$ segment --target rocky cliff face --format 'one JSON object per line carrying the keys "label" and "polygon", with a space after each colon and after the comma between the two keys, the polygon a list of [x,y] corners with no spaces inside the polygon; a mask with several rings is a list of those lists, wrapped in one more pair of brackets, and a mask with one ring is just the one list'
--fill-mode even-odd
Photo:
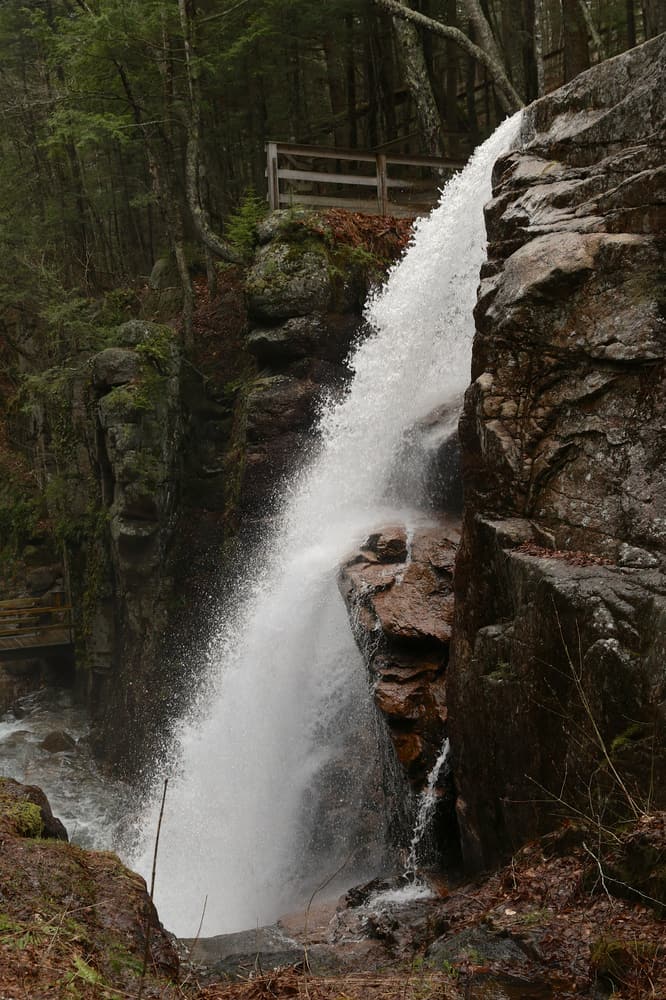
{"label": "rocky cliff face", "polygon": [[553,822],[553,816],[581,811],[597,819],[638,811],[663,794],[666,703],[666,502],[664,413],[666,408],[663,236],[665,225],[665,41],[662,37],[589,71],[526,110],[521,147],[496,163],[494,197],[486,211],[489,247],[477,304],[472,384],[466,396],[461,431],[465,497],[464,531],[455,574],[457,612],[448,685],[449,719],[463,850],[470,867],[487,867]]}
{"label": "rocky cliff face", "polygon": [[[167,717],[178,711],[193,685],[220,612],[220,593],[233,590],[232,544],[239,537],[249,545],[273,512],[282,482],[307,456],[321,398],[341,391],[348,374],[343,360],[363,325],[362,308],[369,285],[399,251],[408,227],[341,213],[325,217],[293,211],[273,213],[259,226],[259,246],[246,274],[237,268],[220,276],[218,294],[211,299],[198,279],[193,343],[185,349],[175,328],[180,299],[170,267],[157,266],[140,305],[144,319],[119,320],[128,310],[84,301],[69,310],[67,326],[56,334],[37,316],[29,337],[21,330],[25,357],[0,340],[1,359],[22,386],[20,399],[0,393],[0,550],[8,570],[0,581],[0,598],[70,593],[76,642],[74,678],[92,712],[97,749],[132,771],[153,753]],[[53,673],[43,659],[0,665],[0,712]],[[138,311],[135,297],[128,311]]]}
{"label": "rocky cliff face", "polygon": [[273,513],[273,500],[288,476],[305,461],[311,445],[311,432],[322,398],[341,389],[349,373],[343,363],[353,341],[363,329],[362,310],[368,287],[367,261],[363,255],[340,247],[311,212],[278,211],[258,226],[259,245],[246,282],[249,327],[245,345],[256,360],[257,374],[245,384],[239,398],[235,418],[235,438],[240,443],[238,476],[237,523],[242,523],[247,533]]}

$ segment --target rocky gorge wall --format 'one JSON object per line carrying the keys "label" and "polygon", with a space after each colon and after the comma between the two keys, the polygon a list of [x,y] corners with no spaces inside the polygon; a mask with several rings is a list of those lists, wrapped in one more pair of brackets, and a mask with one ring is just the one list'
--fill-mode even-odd
{"label": "rocky gorge wall", "polygon": [[384,225],[379,236],[360,221],[287,211],[272,213],[258,228],[256,250],[245,271],[222,272],[216,298],[200,288],[193,343],[184,346],[171,315],[180,303],[169,261],[158,262],[143,300],[131,304],[141,317],[120,322],[97,304],[83,304],[58,340],[37,321],[29,336],[22,334],[25,355],[17,358],[2,341],[3,362],[21,387],[19,397],[0,394],[0,446],[10,425],[13,449],[0,447],[0,463],[15,479],[12,490],[0,492],[0,543],[5,569],[0,586],[0,598],[33,597],[51,604],[50,595],[66,593],[72,600],[75,654],[66,671],[41,658],[0,664],[0,712],[46,680],[74,683],[91,711],[95,749],[131,772],[155,752],[167,719],[180,712],[195,683],[226,592],[233,590],[235,569],[271,515],[283,481],[308,455],[320,399],[341,390],[348,375],[343,359],[362,328],[362,308],[369,287],[400,249],[408,227]]}
{"label": "rocky gorge wall", "polygon": [[460,426],[465,505],[462,539],[455,569],[456,613],[446,693],[463,857],[471,868],[488,868],[564,816],[582,816],[604,824],[664,802],[666,703],[666,503],[664,414],[666,407],[664,291],[666,40],[663,36],[596,67],[527,109],[522,128],[522,145],[495,164],[493,201],[486,208],[489,245],[478,298],[472,374]]}

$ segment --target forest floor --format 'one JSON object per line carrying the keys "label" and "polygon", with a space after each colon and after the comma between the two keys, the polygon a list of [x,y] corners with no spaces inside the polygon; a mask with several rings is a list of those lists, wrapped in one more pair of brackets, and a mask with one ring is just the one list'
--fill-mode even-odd
{"label": "forest floor", "polygon": [[[181,962],[179,975],[172,943],[151,915],[150,961],[144,963],[148,904],[142,879],[125,869],[112,854],[87,852],[68,844],[39,837],[39,811],[22,801],[13,787],[0,794],[0,799],[0,884],[0,1000],[134,1000],[262,1000],[293,997],[315,1000],[420,1000],[431,997],[446,1000],[548,1000],[552,998],[602,998],[612,995],[617,1000],[665,1000],[666,990],[666,813],[646,814],[617,834],[569,825],[521,849],[503,869],[484,878],[448,889],[440,885],[438,895],[412,903],[403,911],[360,911],[358,890],[301,928],[300,933],[285,919],[284,929],[298,939],[305,953],[300,963],[263,973],[239,969],[237,981],[215,981],[214,965]],[[320,974],[322,948],[338,962],[334,972]]]}
{"label": "forest floor", "polygon": [[[201,994],[208,1000],[259,1000],[266,997],[308,997],[314,1000],[348,1000],[428,997],[509,1000],[613,996],[617,1000],[665,1000],[666,992],[666,814],[644,815],[617,837],[607,838],[604,831],[592,841],[591,831],[567,824],[555,833],[525,846],[503,869],[483,879],[442,892],[441,898],[421,903],[423,911],[410,932],[410,917],[371,922],[367,932],[378,935],[393,968],[331,977],[314,977],[290,969],[237,984],[211,985]],[[434,930],[440,937],[424,952],[424,947]]]}

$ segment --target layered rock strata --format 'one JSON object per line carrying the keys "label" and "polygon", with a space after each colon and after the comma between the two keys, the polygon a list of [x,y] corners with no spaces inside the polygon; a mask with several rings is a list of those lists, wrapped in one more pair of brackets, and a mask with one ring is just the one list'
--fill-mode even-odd
{"label": "layered rock strata", "polygon": [[386,527],[369,537],[359,551],[343,564],[339,573],[339,587],[348,608],[353,632],[370,672],[376,705],[386,720],[397,755],[414,789],[421,792],[441,750],[446,724],[446,672],[453,615],[453,570],[458,534],[455,522],[442,520],[420,525],[409,531],[402,525]]}
{"label": "layered rock strata", "polygon": [[639,811],[663,795],[666,712],[666,427],[664,283],[666,44],[663,36],[591,70],[525,111],[521,146],[495,164],[493,199],[486,210],[489,247],[477,304],[472,379],[460,425],[465,499],[464,531],[456,569],[456,616],[448,699],[463,851],[470,867],[488,866],[552,823],[555,814],[583,812],[598,820]]}

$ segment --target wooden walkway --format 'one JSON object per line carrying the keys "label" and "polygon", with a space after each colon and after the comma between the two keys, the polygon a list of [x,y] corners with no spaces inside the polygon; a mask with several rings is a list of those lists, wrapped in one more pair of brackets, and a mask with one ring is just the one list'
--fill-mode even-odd
{"label": "wooden walkway", "polygon": [[66,603],[64,594],[52,594],[45,598],[19,598],[0,602],[0,661],[29,658],[43,656],[73,648],[73,639],[71,625],[71,606]]}

